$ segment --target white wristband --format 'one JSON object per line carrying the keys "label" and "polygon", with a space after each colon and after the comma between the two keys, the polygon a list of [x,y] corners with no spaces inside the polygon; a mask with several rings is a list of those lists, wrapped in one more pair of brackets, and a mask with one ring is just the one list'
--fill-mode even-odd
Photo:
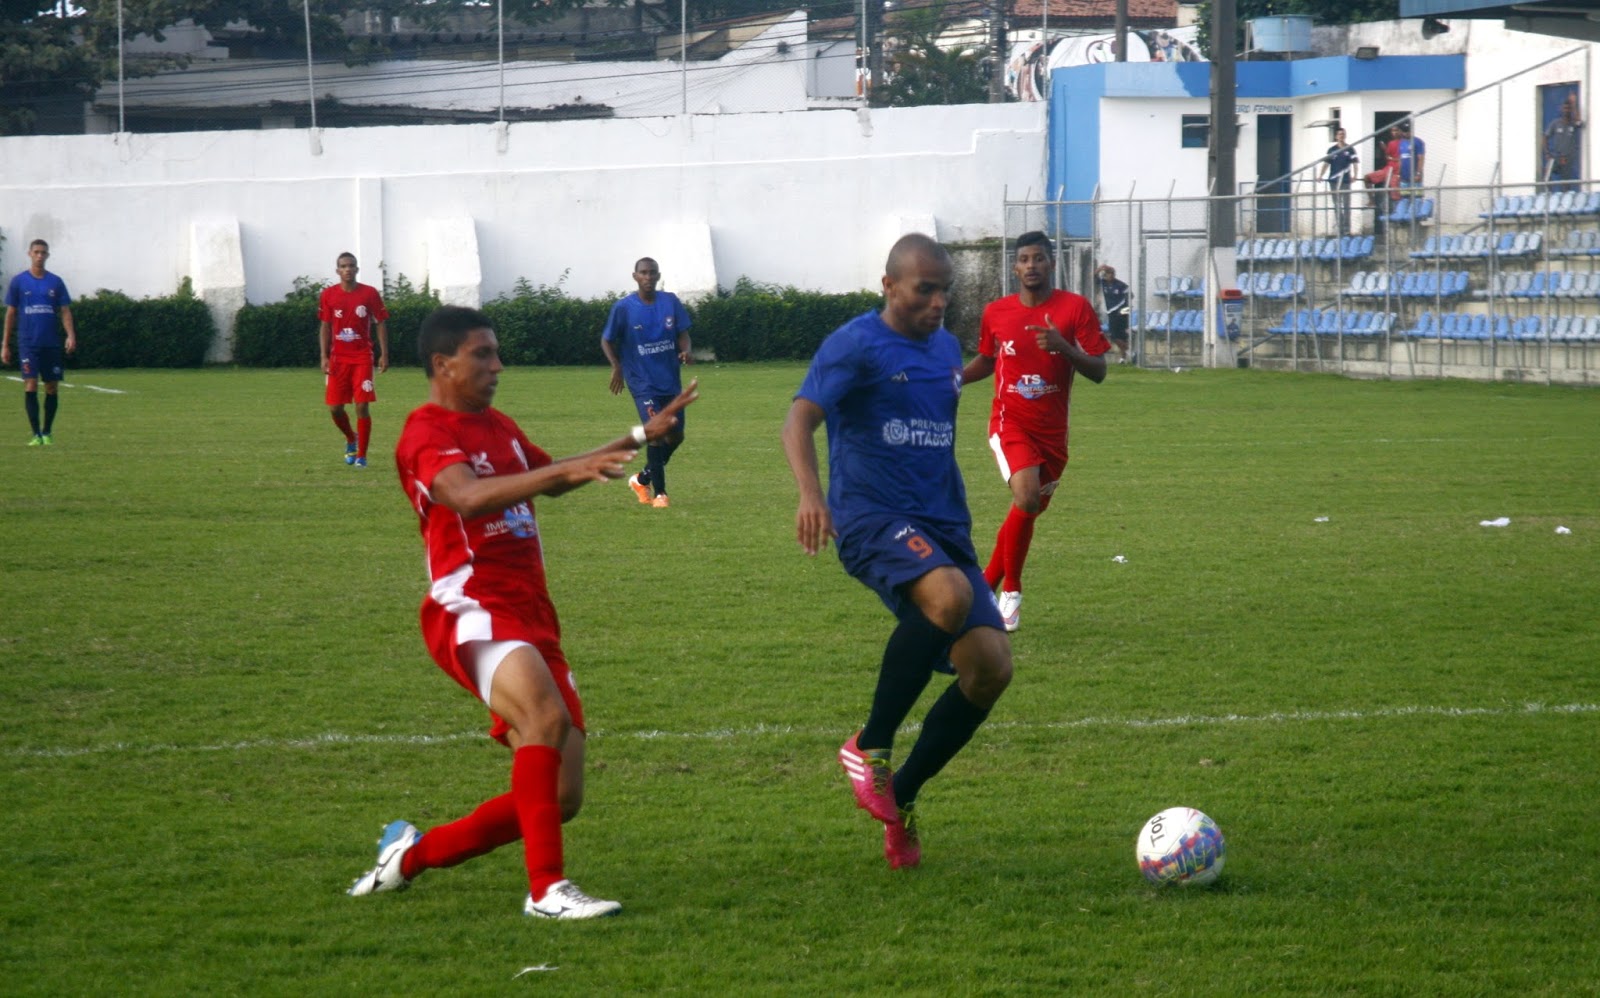
{"label": "white wristband", "polygon": [[643,425],[635,425],[631,431],[631,436],[636,445],[643,446],[647,444],[647,437]]}

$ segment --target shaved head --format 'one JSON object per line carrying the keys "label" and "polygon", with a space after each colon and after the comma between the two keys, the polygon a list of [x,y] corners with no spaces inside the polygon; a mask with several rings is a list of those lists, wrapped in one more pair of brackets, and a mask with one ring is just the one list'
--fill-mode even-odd
{"label": "shaved head", "polygon": [[921,233],[911,233],[901,237],[891,248],[885,266],[885,275],[892,280],[902,277],[915,261],[924,259],[949,266],[950,258],[947,250],[933,238]]}

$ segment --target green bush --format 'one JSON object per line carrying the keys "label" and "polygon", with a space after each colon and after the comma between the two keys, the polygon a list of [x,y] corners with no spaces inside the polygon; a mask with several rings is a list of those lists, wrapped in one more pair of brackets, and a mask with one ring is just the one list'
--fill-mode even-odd
{"label": "green bush", "polygon": [[[750,361],[809,358],[827,335],[850,319],[882,304],[877,292],[830,294],[757,283],[741,278],[733,289],[688,305],[694,320],[691,337],[697,349],[709,349],[722,361]],[[487,302],[482,309],[496,328],[504,364],[510,365],[579,366],[603,363],[599,340],[615,298],[570,298],[560,287],[565,274],[553,285],[537,285],[520,278],[513,291]],[[260,367],[315,366],[318,362],[316,309],[322,285],[302,276],[282,302],[245,306],[236,320],[233,357],[239,365]],[[384,287],[392,365],[417,366],[416,341],[421,322],[440,302],[427,286],[417,289],[402,275]]]}
{"label": "green bush", "polygon": [[195,296],[187,277],[172,296],[137,300],[119,292],[103,289],[72,304],[76,330],[80,332],[73,364],[82,368],[180,368],[201,366],[216,334],[216,326],[205,303]]}
{"label": "green bush", "polygon": [[719,361],[748,361],[810,358],[825,337],[847,321],[882,304],[879,294],[867,291],[831,294],[760,284],[741,277],[732,292],[722,292],[693,306],[695,346],[713,350]]}
{"label": "green bush", "polygon": [[494,324],[500,344],[502,359],[507,365],[588,365],[604,362],[599,341],[613,302],[609,299],[579,299],[566,297],[558,284],[533,286],[525,279],[519,279],[512,294],[501,296],[486,304],[483,310]]}
{"label": "green bush", "polygon": [[[247,305],[240,310],[235,323],[233,357],[236,364],[248,367],[316,367],[320,363],[318,301],[325,284],[303,275],[294,281],[293,289],[282,301],[260,305]],[[382,294],[390,314],[387,322],[391,365],[416,365],[417,332],[424,317],[439,305],[438,297],[425,286],[416,289],[403,274],[386,283]]]}

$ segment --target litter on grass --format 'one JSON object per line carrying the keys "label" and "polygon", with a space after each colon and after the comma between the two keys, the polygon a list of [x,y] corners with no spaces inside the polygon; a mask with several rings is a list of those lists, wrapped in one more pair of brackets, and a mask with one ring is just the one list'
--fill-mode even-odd
{"label": "litter on grass", "polygon": [[1123,555],[1119,554],[1119,555],[1114,556],[1111,560],[1116,563],[1127,563],[1127,558]]}
{"label": "litter on grass", "polygon": [[1563,525],[1558,525],[1555,529],[1555,534],[1571,534],[1572,532],[1569,528]]}
{"label": "litter on grass", "polygon": [[1492,520],[1484,520],[1480,521],[1480,526],[1487,527],[1505,527],[1510,525],[1511,521],[1509,517],[1502,516]]}
{"label": "litter on grass", "polygon": [[557,966],[542,965],[526,967],[514,975],[513,979],[519,978],[524,975],[534,972],[542,972],[559,970]]}
{"label": "litter on grass", "polygon": [[1330,522],[1330,516],[1323,515],[1325,516],[1319,516],[1314,518],[1314,522],[1321,523]]}

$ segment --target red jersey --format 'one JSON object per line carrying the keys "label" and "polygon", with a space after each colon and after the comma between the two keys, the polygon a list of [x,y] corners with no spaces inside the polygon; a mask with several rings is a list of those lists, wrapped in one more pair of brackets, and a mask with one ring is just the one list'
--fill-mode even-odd
{"label": "red jersey", "polygon": [[[476,413],[454,412],[429,402],[410,413],[397,444],[396,459],[401,484],[419,517],[431,586],[422,608],[424,630],[435,640],[457,645],[472,640],[523,640],[559,654],[559,624],[548,592],[538,529],[531,501],[469,520],[432,500],[429,490],[437,474],[453,464],[466,463],[479,478],[536,469],[553,463],[549,454],[533,444],[510,418],[492,408]],[[437,633],[448,617],[450,636]]]}
{"label": "red jersey", "polygon": [[358,283],[353,291],[346,292],[339,283],[323,289],[319,299],[319,320],[329,323],[331,331],[330,359],[353,360],[370,363],[372,359],[371,324],[375,321],[387,321],[388,314],[380,294],[374,287]]}
{"label": "red jersey", "polygon": [[1056,289],[1046,301],[1035,307],[1025,306],[1016,294],[989,303],[982,316],[978,353],[994,359],[995,394],[992,406],[989,432],[994,435],[1008,426],[1028,433],[1064,438],[1067,430],[1069,400],[1075,369],[1066,357],[1046,352],[1037,345],[1035,332],[1025,329],[1030,325],[1044,326],[1046,315],[1065,338],[1072,339],[1090,355],[1100,356],[1110,349],[1092,304],[1081,295]]}

